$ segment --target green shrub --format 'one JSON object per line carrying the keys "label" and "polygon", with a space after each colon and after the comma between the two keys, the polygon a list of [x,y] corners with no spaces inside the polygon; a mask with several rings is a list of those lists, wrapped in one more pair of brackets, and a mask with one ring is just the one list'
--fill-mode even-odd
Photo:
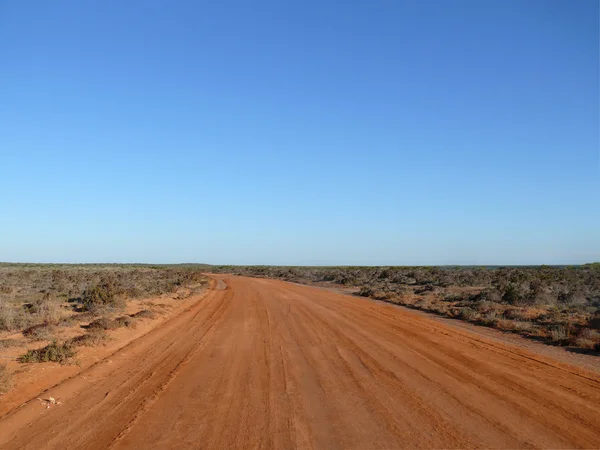
{"label": "green shrub", "polygon": [[84,310],[89,311],[95,311],[99,309],[107,307],[114,308],[121,308],[125,306],[125,302],[122,291],[113,280],[107,279],[85,290],[82,296],[81,301]]}
{"label": "green shrub", "polygon": [[40,349],[30,350],[25,354],[19,357],[19,361],[23,363],[57,362],[62,364],[66,362],[75,355],[75,353],[70,342],[67,342],[60,344],[54,341],[47,346]]}

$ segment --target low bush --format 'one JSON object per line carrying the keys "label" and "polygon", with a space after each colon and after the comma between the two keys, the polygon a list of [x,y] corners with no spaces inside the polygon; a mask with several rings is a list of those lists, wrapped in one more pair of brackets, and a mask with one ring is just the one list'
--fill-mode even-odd
{"label": "low bush", "polygon": [[152,319],[156,317],[156,313],[150,310],[145,309],[131,315],[132,318],[138,318],[143,319],[145,318]]}
{"label": "low bush", "polygon": [[367,286],[363,286],[359,291],[357,294],[358,295],[364,297],[371,297],[374,293],[373,289]]}
{"label": "low bush", "polygon": [[119,327],[119,324],[115,321],[105,317],[103,317],[90,322],[87,326],[87,330],[113,330]]}
{"label": "low bush", "polygon": [[54,298],[49,292],[42,293],[42,298],[37,300],[28,308],[28,312],[37,316],[44,322],[51,323],[58,323],[64,315],[59,301]]}
{"label": "low bush", "polygon": [[120,327],[135,328],[136,324],[136,323],[135,319],[129,316],[120,316],[115,319],[115,321],[118,327]]}
{"label": "low bush", "polygon": [[23,363],[57,362],[63,364],[69,361],[75,354],[72,344],[69,342],[65,342],[60,344],[54,341],[47,346],[40,349],[30,350],[25,354],[19,357],[19,361]]}
{"label": "low bush", "polygon": [[99,345],[104,344],[108,337],[107,333],[103,330],[95,330],[85,334],[69,339],[69,345],[75,347],[79,346],[83,346],[90,347]]}
{"label": "low bush", "polygon": [[458,316],[463,319],[469,321],[474,321],[479,320],[481,316],[478,312],[473,309],[469,307],[464,307],[459,310],[459,312]]}
{"label": "low bush", "polygon": [[37,324],[23,330],[22,334],[30,339],[37,341],[44,340],[52,340],[54,336],[55,329],[56,329],[55,325],[48,323],[43,323],[41,324]]}
{"label": "low bush", "polygon": [[110,308],[119,309],[124,307],[126,302],[122,291],[117,285],[115,281],[107,278],[96,285],[89,288],[84,291],[81,300],[84,311],[97,311],[103,308]]}
{"label": "low bush", "polygon": [[574,338],[573,345],[579,348],[589,349],[593,349],[597,343],[593,341],[594,340],[583,338],[585,337],[579,337],[575,339]]}
{"label": "low bush", "polygon": [[22,307],[17,308],[8,302],[0,300],[0,331],[13,331],[25,328],[31,325],[33,321],[25,312]]}

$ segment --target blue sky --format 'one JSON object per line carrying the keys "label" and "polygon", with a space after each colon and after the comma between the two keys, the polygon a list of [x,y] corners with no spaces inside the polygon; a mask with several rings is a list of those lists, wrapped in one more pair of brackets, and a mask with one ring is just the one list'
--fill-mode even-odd
{"label": "blue sky", "polygon": [[98,1],[24,2],[8,0],[0,4],[0,261],[63,262],[194,262],[252,264],[500,264],[575,263],[600,260],[599,47],[599,2],[586,0],[394,1]]}

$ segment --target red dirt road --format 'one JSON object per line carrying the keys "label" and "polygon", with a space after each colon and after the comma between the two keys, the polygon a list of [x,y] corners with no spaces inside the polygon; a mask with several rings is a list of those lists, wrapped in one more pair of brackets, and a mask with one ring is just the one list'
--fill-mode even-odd
{"label": "red dirt road", "polygon": [[518,348],[500,344],[388,305],[317,289],[277,281],[217,275],[228,286],[224,290],[211,290],[198,304],[94,366],[43,394],[60,399],[61,404],[45,409],[35,399],[0,420],[0,448],[24,448],[144,448],[278,448],[452,448],[491,447],[600,448],[600,375],[550,360]]}

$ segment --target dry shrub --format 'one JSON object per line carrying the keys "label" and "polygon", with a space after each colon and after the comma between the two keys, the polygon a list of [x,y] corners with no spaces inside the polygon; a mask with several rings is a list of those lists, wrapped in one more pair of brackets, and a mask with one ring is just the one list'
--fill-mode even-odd
{"label": "dry shrub", "polygon": [[70,345],[75,347],[80,346],[84,346],[88,347],[97,346],[105,343],[108,338],[107,333],[103,330],[95,330],[85,334],[71,338],[69,342]]}
{"label": "dry shrub", "polygon": [[574,340],[573,344],[577,347],[587,349],[593,349],[596,344],[595,340],[588,339],[581,337],[579,337]]}
{"label": "dry shrub", "polygon": [[27,327],[32,324],[32,319],[22,308],[18,308],[14,305],[6,301],[0,299],[0,330],[11,331],[19,330]]}
{"label": "dry shrub", "polygon": [[46,340],[52,340],[56,329],[55,325],[48,323],[43,323],[41,324],[37,324],[23,330],[22,334],[26,337],[35,341]]}
{"label": "dry shrub", "polygon": [[512,331],[524,333],[531,333],[535,331],[533,323],[529,321],[515,320],[504,319],[500,319],[495,322],[496,328],[507,331]]}
{"label": "dry shrub", "polygon": [[523,320],[529,318],[528,314],[527,314],[526,310],[518,308],[509,308],[504,311],[504,316],[506,319],[513,320]]}
{"label": "dry shrub", "polygon": [[462,307],[458,312],[458,317],[459,317],[464,320],[471,321],[475,321],[480,320],[481,316],[478,312],[473,309],[469,307]]}
{"label": "dry shrub", "polygon": [[428,299],[419,298],[414,302],[413,306],[419,309],[428,310],[430,309],[431,305],[431,301]]}
{"label": "dry shrub", "polygon": [[583,328],[579,333],[579,337],[580,337],[591,340],[600,342],[600,331],[595,330],[587,328]]}
{"label": "dry shrub", "polygon": [[587,328],[581,328],[577,336],[572,338],[572,344],[577,347],[582,348],[589,349],[593,349],[596,345],[600,343],[600,333],[599,331]]}
{"label": "dry shrub", "polygon": [[568,340],[568,339],[570,335],[569,330],[566,326],[562,325],[558,325],[550,329],[550,336],[552,341],[558,343],[563,343]]}
{"label": "dry shrub", "polygon": [[482,315],[482,322],[487,325],[490,326],[496,326],[500,319],[498,318],[500,317],[499,310],[495,309],[490,309]]}
{"label": "dry shrub", "polygon": [[366,297],[371,297],[374,293],[373,289],[368,286],[363,286],[356,295]]}
{"label": "dry shrub", "polygon": [[427,309],[427,311],[433,312],[442,315],[449,315],[449,311],[447,305],[443,303],[439,302],[432,302]]}
{"label": "dry shrub", "polygon": [[143,319],[145,318],[152,319],[156,317],[156,315],[153,311],[146,309],[139,311],[136,313],[131,315],[132,318],[138,318]]}
{"label": "dry shrub", "polygon": [[0,394],[7,393],[12,386],[12,375],[8,369],[7,368],[5,364],[0,364]]}
{"label": "dry shrub", "polygon": [[113,330],[119,327],[119,324],[115,321],[105,317],[103,317],[90,322],[87,326],[87,330]]}
{"label": "dry shrub", "polygon": [[531,321],[515,321],[515,330],[522,331],[528,331],[528,332],[533,330],[534,326]]}
{"label": "dry shrub", "polygon": [[115,318],[115,322],[116,322],[118,327],[120,327],[135,328],[136,324],[136,323],[135,319],[129,316],[123,316]]}
{"label": "dry shrub", "polygon": [[395,297],[395,295],[393,292],[377,291],[372,294],[371,298],[378,300],[382,300],[386,301],[391,299]]}
{"label": "dry shrub", "polygon": [[113,320],[105,317],[92,321],[87,327],[88,330],[114,330],[121,327],[135,328],[135,318],[128,316],[120,316]]}
{"label": "dry shrub", "polygon": [[29,313],[37,315],[42,321],[50,323],[57,323],[63,318],[63,310],[61,307],[60,302],[53,297],[50,293],[47,292],[43,294],[42,298],[34,302],[29,309]]}

